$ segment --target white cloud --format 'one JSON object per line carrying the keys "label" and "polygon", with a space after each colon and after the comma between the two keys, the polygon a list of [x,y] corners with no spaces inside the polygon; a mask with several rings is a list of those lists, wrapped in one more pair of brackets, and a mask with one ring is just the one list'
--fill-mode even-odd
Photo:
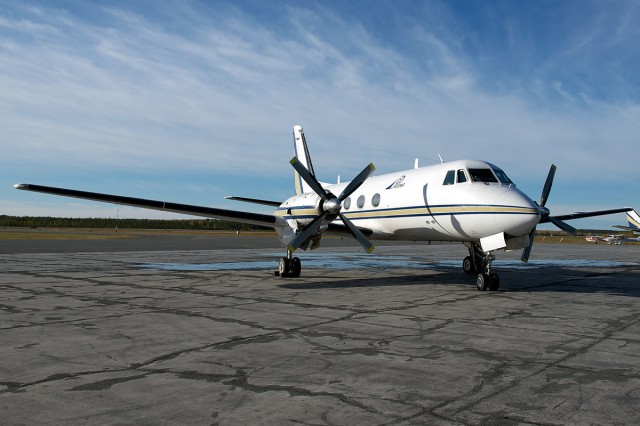
{"label": "white cloud", "polygon": [[[187,6],[173,5],[170,24],[154,15],[142,16],[127,9],[90,7],[92,20],[45,5],[44,9],[0,16],[0,31],[7,35],[0,44],[0,144],[3,148],[3,162],[66,169],[207,171],[237,175],[289,175],[287,161],[291,155],[291,125],[304,125],[317,171],[332,178],[339,173],[346,179],[372,160],[381,172],[413,165],[413,160],[404,155],[388,155],[388,151],[434,159],[439,152],[447,159],[470,157],[493,161],[521,180],[543,180],[550,162],[557,162],[565,180],[594,179],[613,182],[637,180],[639,102],[605,102],[582,92],[572,92],[573,86],[560,78],[542,79],[555,73],[552,58],[544,63],[544,71],[502,82],[500,94],[482,85],[493,78],[483,73],[453,35],[434,28],[421,28],[417,19],[408,19],[407,44],[421,47],[410,54],[389,42],[381,43],[357,17],[344,17],[331,10],[309,7],[281,8],[277,23],[262,22],[232,5],[215,11],[214,20]],[[601,30],[573,46],[572,56],[603,35]],[[563,101],[549,104],[545,95],[553,90]],[[621,25],[617,40],[625,40],[630,27]]]}

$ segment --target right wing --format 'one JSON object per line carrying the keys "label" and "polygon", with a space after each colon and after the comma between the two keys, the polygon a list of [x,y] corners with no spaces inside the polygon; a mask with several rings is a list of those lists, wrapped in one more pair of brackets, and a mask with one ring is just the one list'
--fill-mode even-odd
{"label": "right wing", "polygon": [[60,188],[29,184],[16,184],[13,188],[29,191],[97,201],[143,208],[211,218],[227,220],[242,223],[271,227],[281,226],[285,224],[281,219],[273,215],[262,214],[183,204],[137,198],[91,192]]}

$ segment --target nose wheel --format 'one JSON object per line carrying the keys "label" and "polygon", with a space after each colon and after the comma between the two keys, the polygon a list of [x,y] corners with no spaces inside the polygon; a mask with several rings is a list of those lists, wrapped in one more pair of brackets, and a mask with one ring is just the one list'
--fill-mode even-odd
{"label": "nose wheel", "polygon": [[482,291],[489,290],[494,291],[498,290],[500,283],[499,275],[494,272],[491,272],[491,265],[495,257],[491,252],[485,253],[477,244],[473,243],[468,247],[469,251],[469,256],[465,257],[463,261],[463,269],[465,273],[472,274],[477,274],[476,282],[477,290]]}
{"label": "nose wheel", "polygon": [[494,291],[498,290],[500,284],[500,280],[498,274],[494,273],[479,273],[476,280],[476,284],[478,291],[482,291],[489,290]]}

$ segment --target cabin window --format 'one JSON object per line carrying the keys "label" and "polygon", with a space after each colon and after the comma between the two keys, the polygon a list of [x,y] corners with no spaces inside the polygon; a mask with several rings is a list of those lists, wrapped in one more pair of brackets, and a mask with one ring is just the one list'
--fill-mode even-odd
{"label": "cabin window", "polygon": [[348,197],[344,200],[343,204],[344,208],[348,210],[349,209],[351,204],[351,200],[350,197]]}
{"label": "cabin window", "polygon": [[363,208],[364,206],[365,199],[364,195],[362,195],[358,197],[357,202],[357,207],[359,208]]}
{"label": "cabin window", "polygon": [[464,170],[461,169],[457,171],[457,183],[462,183],[467,181],[466,175]]}
{"label": "cabin window", "polygon": [[455,171],[453,170],[449,170],[451,171],[448,171],[444,180],[443,185],[453,185],[455,182]]}
{"label": "cabin window", "polygon": [[374,207],[378,207],[380,203],[380,194],[378,193],[372,197],[372,204]]}
{"label": "cabin window", "polygon": [[493,173],[491,169],[481,168],[483,169],[469,169],[469,173],[471,177],[472,182],[496,183],[498,183],[498,181]]}
{"label": "cabin window", "polygon": [[514,184],[508,177],[505,172],[500,169],[494,166],[493,170],[496,175],[498,179],[502,184],[509,185],[514,185]]}

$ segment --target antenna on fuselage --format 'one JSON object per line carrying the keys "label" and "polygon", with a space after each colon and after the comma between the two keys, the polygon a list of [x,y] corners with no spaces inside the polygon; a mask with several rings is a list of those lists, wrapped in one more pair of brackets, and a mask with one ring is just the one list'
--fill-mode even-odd
{"label": "antenna on fuselage", "polygon": [[414,169],[418,169],[419,167],[419,158],[415,158],[414,167]]}
{"label": "antenna on fuselage", "polygon": [[445,161],[444,161],[442,157],[438,152],[438,156],[442,164],[444,164]]}

